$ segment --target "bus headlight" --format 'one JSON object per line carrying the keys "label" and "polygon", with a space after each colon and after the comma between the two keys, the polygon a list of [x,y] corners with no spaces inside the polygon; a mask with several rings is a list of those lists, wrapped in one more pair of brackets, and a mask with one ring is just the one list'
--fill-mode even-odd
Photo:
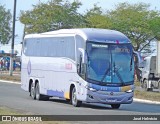
{"label": "bus headlight", "polygon": [[126,91],[126,93],[130,93],[134,91],[130,89],[131,90]]}
{"label": "bus headlight", "polygon": [[97,90],[93,88],[92,88],[87,85],[84,87],[89,90],[94,92],[95,91]]}
{"label": "bus headlight", "polygon": [[89,90],[95,92],[96,90],[97,89],[91,88],[89,88]]}

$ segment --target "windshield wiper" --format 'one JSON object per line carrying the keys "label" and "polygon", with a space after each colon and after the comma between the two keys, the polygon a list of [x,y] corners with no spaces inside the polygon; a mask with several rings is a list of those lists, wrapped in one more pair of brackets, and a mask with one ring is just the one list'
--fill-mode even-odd
{"label": "windshield wiper", "polygon": [[107,86],[107,83],[105,82],[101,82],[100,85],[103,86]]}
{"label": "windshield wiper", "polygon": [[118,70],[120,70],[116,68],[115,61],[114,63],[114,74],[115,72],[117,76],[120,81],[121,83],[122,81],[123,86],[125,84]]}
{"label": "windshield wiper", "polygon": [[106,71],[101,80],[102,83],[103,81],[107,75],[110,70],[110,64],[109,62],[109,67]]}

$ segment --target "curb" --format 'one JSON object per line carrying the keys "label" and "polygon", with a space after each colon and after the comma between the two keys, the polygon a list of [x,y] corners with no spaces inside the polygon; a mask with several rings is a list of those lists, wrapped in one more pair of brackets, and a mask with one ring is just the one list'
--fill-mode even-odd
{"label": "curb", "polygon": [[160,102],[156,101],[147,100],[135,98],[133,98],[133,101],[138,102],[151,104],[160,104]]}
{"label": "curb", "polygon": [[[160,102],[156,101],[147,100],[135,98],[133,98],[133,101],[136,102],[144,103],[153,104],[160,104]],[[21,82],[17,82],[4,80],[0,80],[0,82],[8,83],[17,84],[21,84]]]}
{"label": "curb", "polygon": [[0,82],[8,83],[17,84],[21,84],[21,82],[17,82],[4,80],[0,80]]}

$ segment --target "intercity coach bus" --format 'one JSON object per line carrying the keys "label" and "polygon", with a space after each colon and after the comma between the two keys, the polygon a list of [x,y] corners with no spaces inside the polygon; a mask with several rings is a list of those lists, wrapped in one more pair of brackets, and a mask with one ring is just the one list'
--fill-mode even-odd
{"label": "intercity coach bus", "polygon": [[51,97],[55,97],[64,98],[72,103],[73,106],[80,106],[83,102],[92,103],[96,103],[109,104],[112,108],[117,109],[119,108],[121,104],[128,104],[132,103],[133,99],[134,83],[134,59],[133,48],[131,43],[129,39],[123,34],[117,31],[104,29],[85,28],[83,29],[65,29],[37,34],[30,34],[25,36],[23,43],[22,55],[21,80],[21,86],[24,90],[29,92],[31,97],[34,99],[41,100]]}

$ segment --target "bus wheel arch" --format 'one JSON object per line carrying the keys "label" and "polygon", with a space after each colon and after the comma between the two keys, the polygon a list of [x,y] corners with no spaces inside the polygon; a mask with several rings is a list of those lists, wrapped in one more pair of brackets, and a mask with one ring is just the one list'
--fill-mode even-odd
{"label": "bus wheel arch", "polygon": [[66,101],[72,104],[71,98],[72,96],[72,90],[74,86],[75,88],[75,85],[73,84],[70,85],[69,94],[69,99],[66,99]]}
{"label": "bus wheel arch", "polygon": [[82,101],[77,100],[76,91],[77,90],[74,84],[72,84],[70,88],[70,100],[73,106],[78,107],[80,107],[82,103]]}
{"label": "bus wheel arch", "polygon": [[70,85],[69,94],[69,99],[66,99],[66,101],[72,104],[71,98],[72,96],[72,90],[74,86],[75,88],[75,85],[73,84]]}
{"label": "bus wheel arch", "polygon": [[71,84],[70,88],[69,97],[70,95],[70,99],[71,101],[72,93],[72,89],[76,86],[73,84]]}
{"label": "bus wheel arch", "polygon": [[[33,82],[33,80],[31,78],[29,81],[29,92],[31,92],[31,85]],[[31,95],[31,94],[30,93],[30,95]]]}

